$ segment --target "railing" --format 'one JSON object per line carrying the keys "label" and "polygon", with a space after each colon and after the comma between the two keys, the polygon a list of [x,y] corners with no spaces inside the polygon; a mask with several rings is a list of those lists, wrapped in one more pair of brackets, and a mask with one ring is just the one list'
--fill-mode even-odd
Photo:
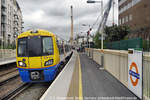
{"label": "railing", "polygon": [[[85,51],[88,55],[89,56],[96,62],[101,65],[104,63],[104,66],[103,66],[105,70],[106,70],[110,73],[116,78],[123,84],[128,88],[128,53],[127,51],[119,50],[108,50],[106,49],[102,51],[103,50],[97,49],[86,49]],[[143,60],[143,84],[144,100],[150,100],[150,56],[148,55],[144,55]],[[103,62],[102,61],[101,56],[103,55],[104,57],[104,62]]]}
{"label": "railing", "polygon": [[3,7],[6,7],[6,1],[4,0],[2,0],[1,3]]}

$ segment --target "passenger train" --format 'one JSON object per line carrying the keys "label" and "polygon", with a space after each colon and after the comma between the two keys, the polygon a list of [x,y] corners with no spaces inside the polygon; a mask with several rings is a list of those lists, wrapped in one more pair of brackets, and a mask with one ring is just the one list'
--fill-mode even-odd
{"label": "passenger train", "polygon": [[[19,73],[23,82],[46,82],[54,80],[55,77],[57,73],[57,71],[61,63],[60,60],[60,54],[63,50],[62,51],[63,46],[57,43],[57,39],[56,35],[52,33],[45,30],[38,30],[34,31],[30,30],[26,32],[24,32],[18,36],[17,41],[16,59],[17,67],[19,71]],[[59,45],[59,50],[58,48]]]}

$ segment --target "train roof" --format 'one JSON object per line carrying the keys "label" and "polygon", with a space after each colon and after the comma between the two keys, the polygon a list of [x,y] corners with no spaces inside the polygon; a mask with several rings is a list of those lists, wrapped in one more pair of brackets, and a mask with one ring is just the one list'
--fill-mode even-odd
{"label": "train roof", "polygon": [[19,36],[18,34],[18,38],[20,38],[32,36],[52,36],[56,37],[56,35],[51,32],[50,32],[46,30],[39,29],[35,30],[29,30],[20,34]]}

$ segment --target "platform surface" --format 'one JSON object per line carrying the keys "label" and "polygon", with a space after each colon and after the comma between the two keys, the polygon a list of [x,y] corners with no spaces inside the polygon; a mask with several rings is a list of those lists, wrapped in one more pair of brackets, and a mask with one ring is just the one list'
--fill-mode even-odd
{"label": "platform surface", "polygon": [[138,100],[136,96],[132,93],[123,85],[115,78],[109,73],[105,70],[101,70],[98,68],[102,66],[100,66],[92,60],[86,55],[84,54],[80,54],[81,69],[82,73],[82,85],[83,99],[90,98],[88,99],[98,100],[96,99],[102,100],[106,100],[107,98],[113,100],[129,100],[127,99],[134,100]]}
{"label": "platform surface", "polygon": [[68,64],[67,64],[63,70],[54,81],[47,91],[45,93],[40,100],[84,100],[140,100],[122,84],[114,77],[108,72],[107,71],[103,69],[99,69],[100,66],[86,55],[84,54],[79,54],[75,52],[74,53]]}
{"label": "platform surface", "polygon": [[59,74],[47,90],[44,94],[40,99],[41,100],[66,100],[68,96],[68,92],[70,88],[70,85],[72,78],[73,73],[75,68],[75,64],[77,56],[77,55],[76,51],[72,56],[68,63],[67,63],[65,67]]}
{"label": "platform surface", "polygon": [[16,57],[13,57],[9,58],[0,58],[0,65],[3,65],[11,63],[15,63],[16,61]]}

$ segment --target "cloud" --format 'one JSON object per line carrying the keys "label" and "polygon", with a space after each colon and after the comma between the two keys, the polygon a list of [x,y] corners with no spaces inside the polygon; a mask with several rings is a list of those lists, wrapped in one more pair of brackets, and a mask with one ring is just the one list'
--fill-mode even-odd
{"label": "cloud", "polygon": [[[70,6],[73,5],[74,23],[74,30],[75,34],[80,33],[83,31],[85,32],[87,31],[89,27],[83,27],[82,24],[88,24],[93,25],[95,22],[97,18],[100,14],[101,9],[100,4],[87,4],[86,1],[88,0],[18,0],[18,1],[23,13],[24,27],[26,28],[23,30],[26,30],[30,28],[36,28],[45,29],[50,31],[60,36],[62,36],[67,40],[69,40],[70,36],[70,26],[71,22],[70,17]],[[115,7],[115,21],[117,24],[118,18],[118,5],[116,2]],[[112,13],[110,13],[109,18],[107,24],[110,25],[112,24]],[[97,30],[98,24],[100,22],[97,22],[92,32],[93,33]],[[108,1],[109,0],[103,0],[104,2],[104,7]],[[115,1],[118,2],[117,0]]]}

